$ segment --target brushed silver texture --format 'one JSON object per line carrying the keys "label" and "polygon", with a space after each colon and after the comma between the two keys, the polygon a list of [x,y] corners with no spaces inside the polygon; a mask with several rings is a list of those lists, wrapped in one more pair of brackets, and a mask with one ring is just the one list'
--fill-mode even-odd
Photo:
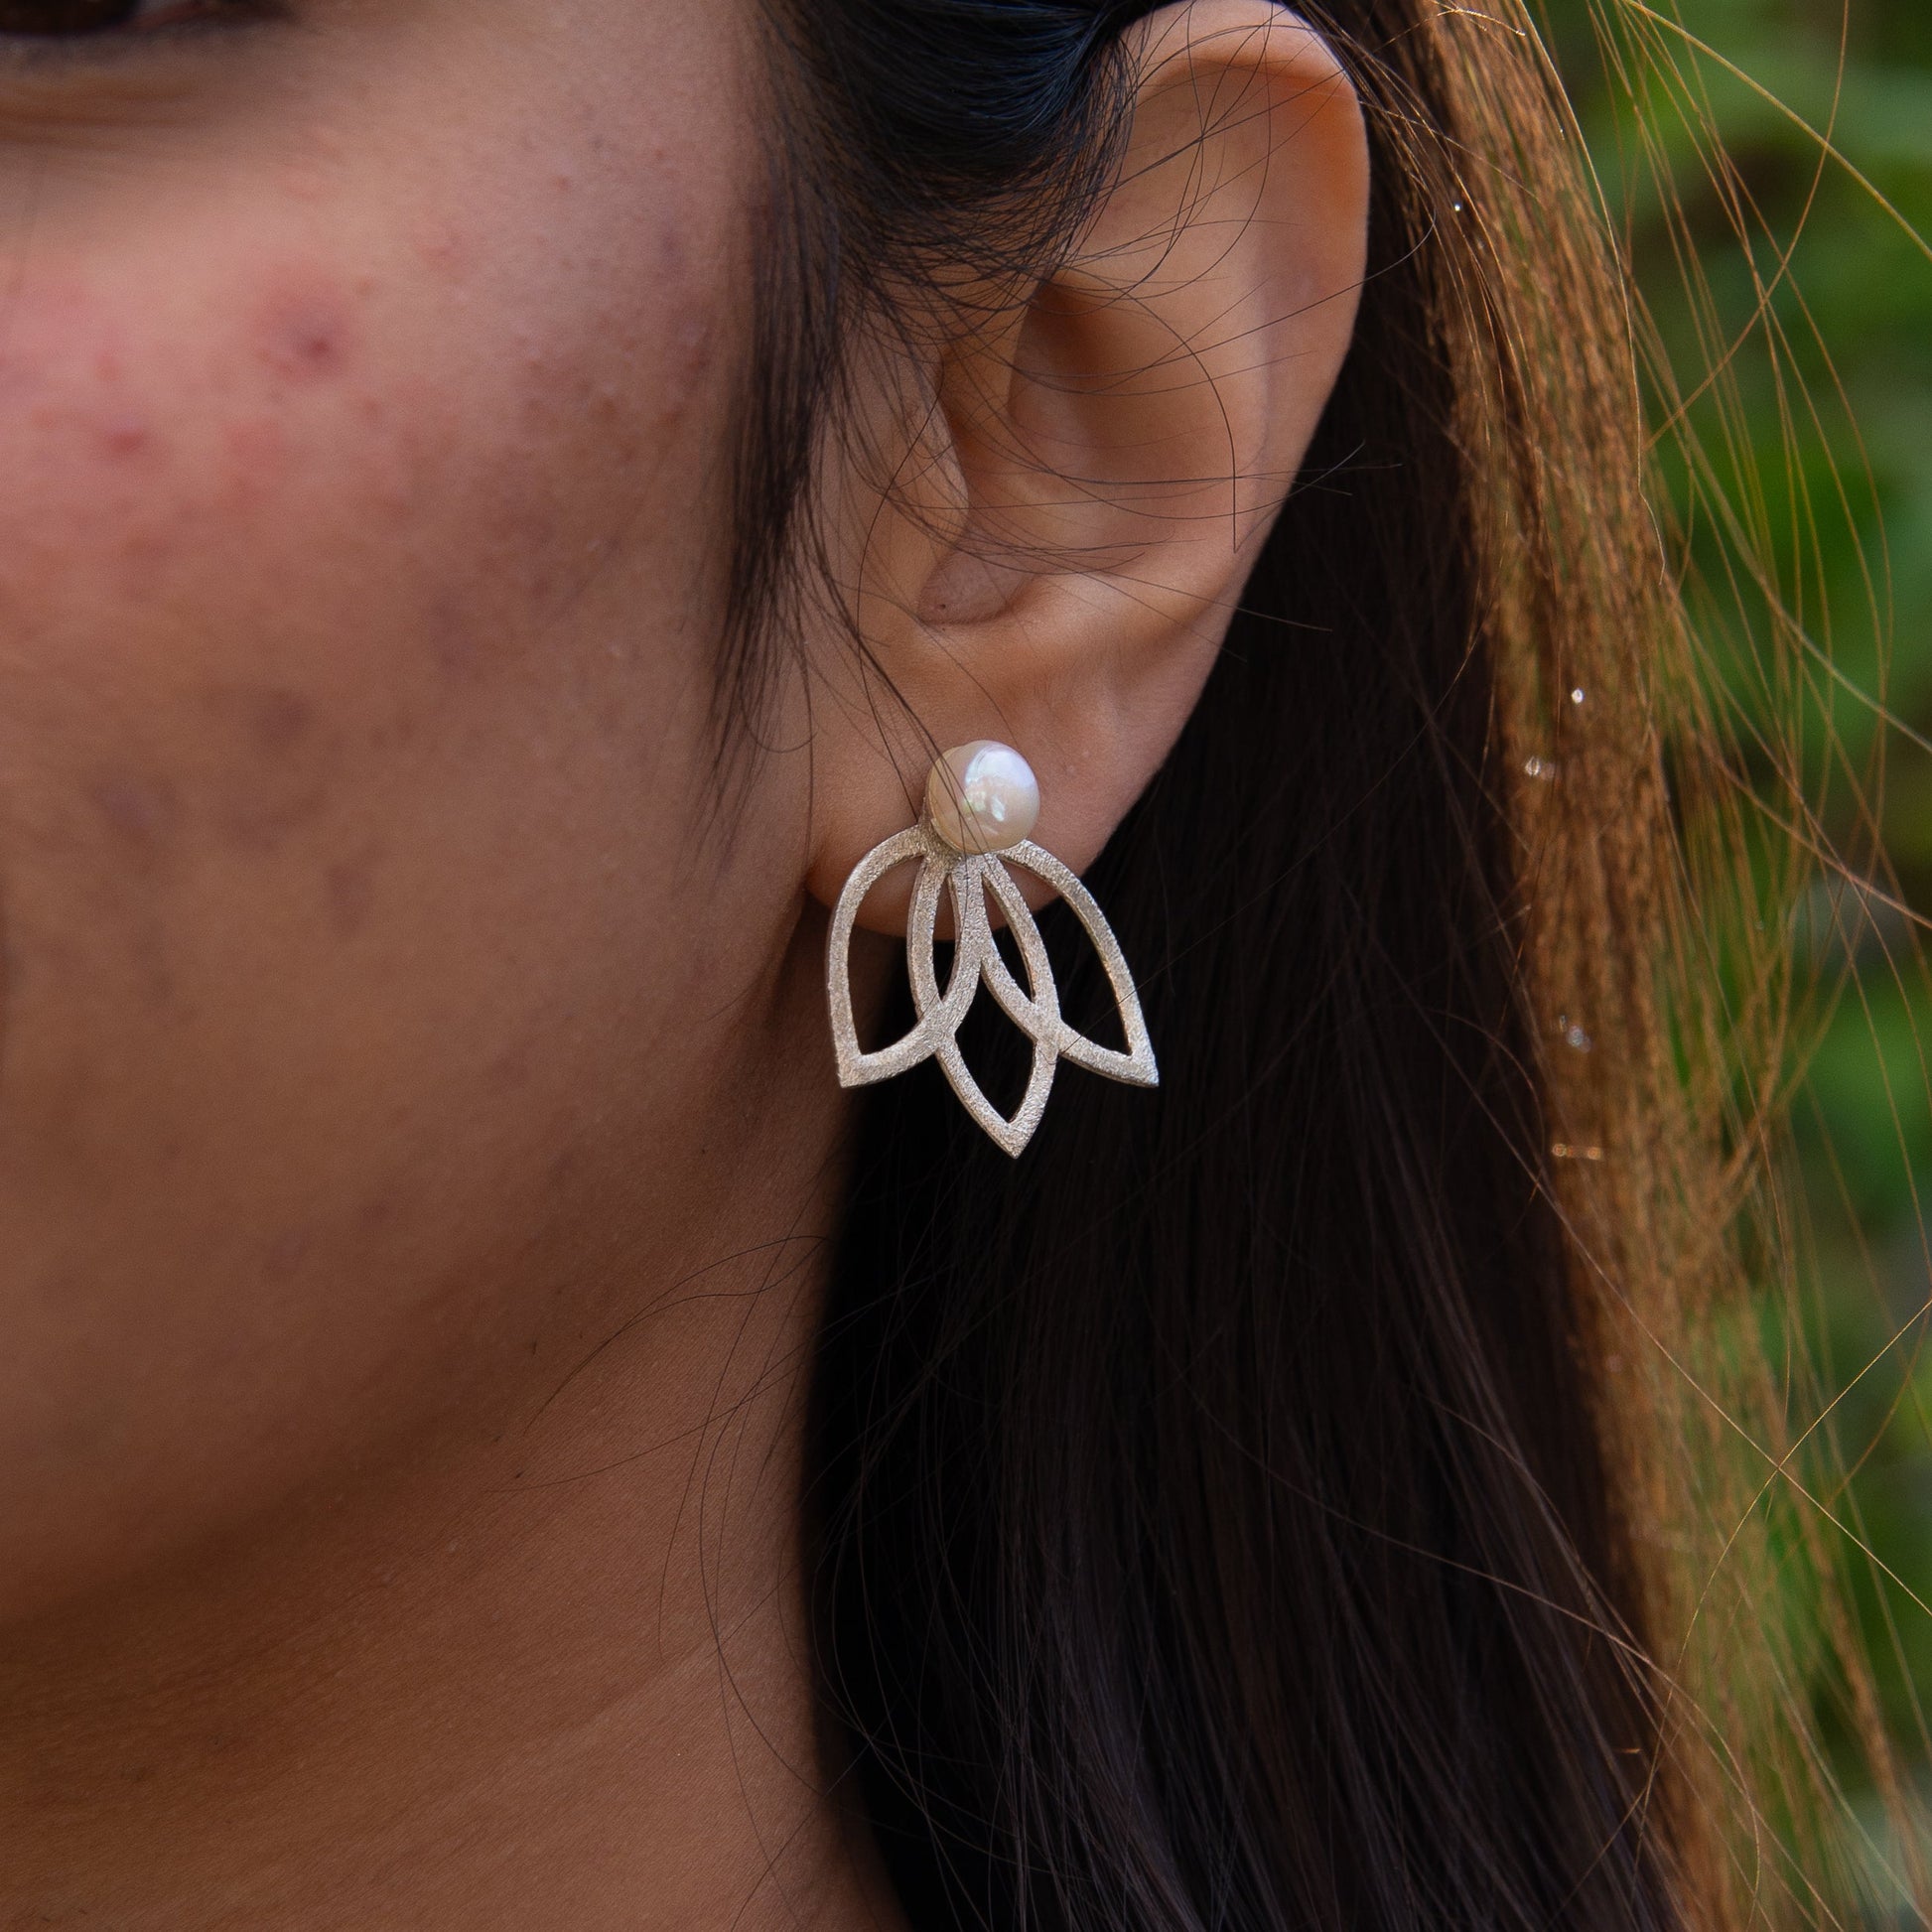
{"label": "brushed silver texture", "polygon": [[[1070,869],[1031,840],[993,854],[965,854],[949,844],[922,815],[919,823],[881,842],[854,868],[841,893],[828,933],[827,990],[838,1077],[848,1089],[891,1078],[935,1055],[959,1099],[977,1124],[1010,1156],[1018,1157],[1039,1127],[1059,1059],[1127,1084],[1155,1087],[1160,1078],[1139,996],[1120,944],[1094,898]],[[907,967],[917,1020],[900,1040],[868,1053],[859,1044],[850,984],[850,945],[860,905],[874,885],[896,866],[918,862],[907,927]],[[1095,946],[1120,1010],[1126,1049],[1101,1046],[1065,1022],[1044,941],[1008,865],[1017,866],[1048,884],[1069,906]],[[981,984],[1034,1043],[1033,1064],[1024,1096],[1011,1117],[1000,1114],[973,1077],[956,1040],[958,1029]],[[941,890],[950,894],[957,936],[948,984],[940,990],[933,950]],[[989,893],[1015,935],[1030,986],[1020,986],[998,949],[986,906]]]}

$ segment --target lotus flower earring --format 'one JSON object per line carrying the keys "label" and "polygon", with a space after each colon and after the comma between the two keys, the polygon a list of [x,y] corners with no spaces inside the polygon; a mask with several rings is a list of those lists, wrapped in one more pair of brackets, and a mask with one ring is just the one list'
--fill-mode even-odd
{"label": "lotus flower earring", "polygon": [[[828,941],[827,987],[840,1083],[849,1088],[893,1077],[935,1055],[968,1113],[1004,1151],[1017,1158],[1039,1125],[1059,1058],[1129,1085],[1156,1086],[1159,1075],[1140,1001],[1121,948],[1096,902],[1072,871],[1027,837],[1037,817],[1040,793],[1034,772],[1017,750],[993,741],[977,741],[945,753],[933,765],[919,822],[877,845],[850,874],[834,911]],[[895,866],[919,862],[907,925],[907,966],[917,1021],[900,1040],[871,1053],[859,1047],[850,983],[849,948],[858,912],[871,888]],[[1063,1020],[1046,948],[1009,866],[1017,866],[1050,886],[1069,905],[1095,946],[1119,1006],[1126,1050],[1103,1048]],[[1034,1042],[1033,1065],[1024,1095],[1012,1117],[1002,1115],[980,1088],[958,1047],[957,1031],[981,984]],[[937,983],[933,946],[941,889],[949,891],[957,940],[944,992]],[[996,945],[986,905],[989,893],[1013,931],[1030,986],[1021,988]]]}

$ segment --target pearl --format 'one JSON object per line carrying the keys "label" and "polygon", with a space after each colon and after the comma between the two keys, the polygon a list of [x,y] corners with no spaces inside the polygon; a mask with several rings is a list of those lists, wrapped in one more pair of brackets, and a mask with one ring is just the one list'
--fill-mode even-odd
{"label": "pearl", "polygon": [[935,762],[926,786],[926,813],[932,829],[954,849],[973,855],[1007,850],[1027,838],[1036,822],[1041,801],[1035,773],[1018,751],[997,741],[980,740],[949,750]]}

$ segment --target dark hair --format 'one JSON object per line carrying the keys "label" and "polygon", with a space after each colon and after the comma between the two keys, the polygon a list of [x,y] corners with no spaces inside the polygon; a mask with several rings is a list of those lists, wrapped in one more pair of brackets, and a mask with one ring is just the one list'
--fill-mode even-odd
{"label": "dark hair", "polygon": [[[1659,811],[1637,663],[1655,625],[1621,323],[1532,41],[1416,0],[1329,0],[1303,10],[1340,54],[1368,107],[1375,169],[1371,271],[1356,342],[1305,475],[1259,564],[1196,716],[1092,877],[1136,966],[1165,1078],[1156,1098],[1070,1074],[1022,1162],[987,1145],[930,1069],[868,1095],[817,1377],[807,1501],[816,1639],[830,1726],[913,1925],[1121,1932],[1666,1927],[1689,1915],[1696,1861],[1644,1643],[1653,1594],[1625,1502],[1636,1435],[1611,1426],[1587,1270],[1617,1237],[1586,1242],[1571,1143],[1612,1144],[1654,1025],[1640,962]],[[1023,282],[1050,267],[1120,151],[1123,29],[1152,8],[1133,0],[805,0],[773,13],[777,111],[755,391],[747,410],[729,686],[753,712],[772,611],[811,577],[807,483],[853,331],[897,315],[939,260]],[[1625,1072],[1557,1077],[1543,1051],[1566,984]],[[1582,835],[1538,770],[1572,772],[1615,829]],[[968,1053],[996,1079],[1012,1040],[967,1035]]]}

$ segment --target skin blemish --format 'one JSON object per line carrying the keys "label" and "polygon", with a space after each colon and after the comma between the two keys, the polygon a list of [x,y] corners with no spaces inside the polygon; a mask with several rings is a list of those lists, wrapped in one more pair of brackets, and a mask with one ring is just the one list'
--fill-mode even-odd
{"label": "skin blemish", "polygon": [[215,824],[235,846],[263,853],[275,851],[293,831],[322,814],[332,793],[338,750],[335,735],[322,733],[312,701],[280,686],[224,685],[209,686],[201,693],[204,706],[223,726],[231,750],[222,786],[211,815]]}
{"label": "skin blemish", "polygon": [[424,613],[419,631],[427,657],[441,682],[447,685],[462,686],[478,683],[486,668],[487,657],[474,612],[447,597],[436,596]]}
{"label": "skin blemish", "polygon": [[308,1228],[295,1228],[283,1231],[272,1240],[263,1259],[261,1274],[264,1282],[286,1281],[297,1272],[310,1246],[311,1236]]}
{"label": "skin blemish", "polygon": [[361,1202],[354,1215],[353,1224],[359,1233],[368,1234],[390,1223],[396,1218],[397,1196],[393,1191],[385,1188],[370,1195]]}
{"label": "skin blemish", "polygon": [[513,1092],[528,1085],[532,1070],[529,1046],[517,1043],[491,1059],[485,1071],[485,1079],[490,1089],[499,1093]]}
{"label": "skin blemish", "polygon": [[350,362],[353,345],[353,319],[348,301],[334,290],[313,289],[280,293],[265,306],[259,328],[259,347],[262,360],[279,375],[292,380],[310,382],[326,381],[340,376]]}
{"label": "skin blemish", "polygon": [[311,734],[314,727],[314,708],[308,700],[285,690],[265,689],[251,697],[246,709],[246,716],[258,747],[266,754],[275,755],[289,750]]}
{"label": "skin blemish", "polygon": [[315,709],[311,701],[295,692],[276,686],[215,686],[205,693],[205,701],[212,712],[235,723],[256,751],[269,759],[279,759],[312,735],[315,727]]}
{"label": "skin blemish", "polygon": [[172,788],[164,782],[121,773],[108,773],[94,780],[86,790],[90,802],[123,847],[150,861],[161,858],[173,841],[179,826],[179,805]]}
{"label": "skin blemish", "polygon": [[123,415],[110,418],[102,427],[100,433],[100,448],[110,460],[126,461],[145,454],[153,445],[153,436],[148,424],[137,416]]}
{"label": "skin blemish", "polygon": [[338,939],[347,941],[358,935],[366,927],[375,899],[376,857],[371,851],[329,865],[324,877],[326,902],[331,928]]}

